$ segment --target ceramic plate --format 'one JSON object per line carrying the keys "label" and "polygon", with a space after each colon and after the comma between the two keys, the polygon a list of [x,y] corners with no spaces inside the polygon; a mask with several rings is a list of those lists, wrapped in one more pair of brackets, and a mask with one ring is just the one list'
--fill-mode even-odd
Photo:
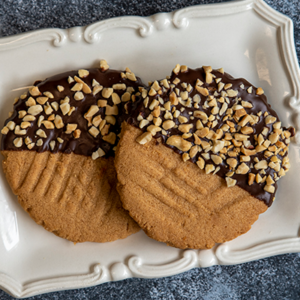
{"label": "ceramic plate", "polygon": [[[260,0],[247,0],[222,4],[194,6],[171,13],[163,13],[148,17],[124,17],[106,20],[86,27],[77,27],[66,30],[56,29],[46,29],[0,39],[0,116],[2,125],[11,109],[14,97],[20,95],[24,89],[35,81],[68,70],[98,66],[99,59],[105,58],[113,69],[122,69],[128,66],[146,82],[169,75],[176,63],[185,64],[193,68],[208,64],[215,68],[222,67],[235,77],[244,77],[254,85],[263,88],[271,104],[278,113],[284,125],[298,127],[300,106],[300,75],[294,47],[292,21],[272,9]],[[206,267],[218,264],[237,264],[279,254],[300,251],[300,241],[298,234],[300,216],[299,187],[300,165],[300,154],[297,137],[290,150],[291,170],[279,183],[279,188],[274,205],[258,219],[250,231],[234,240],[217,246],[211,250],[180,250],[152,240],[142,232],[132,235],[126,239],[104,244],[86,243],[76,245],[53,235],[34,223],[18,204],[7,183],[1,169],[0,178],[0,287],[15,297],[26,297],[46,292],[97,285],[101,283],[133,277],[153,278],[173,275],[197,267]]]}

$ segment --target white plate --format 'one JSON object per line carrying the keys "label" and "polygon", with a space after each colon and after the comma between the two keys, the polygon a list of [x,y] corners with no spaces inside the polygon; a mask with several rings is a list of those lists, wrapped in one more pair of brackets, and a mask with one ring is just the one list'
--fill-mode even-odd
{"label": "white plate", "polygon": [[[23,91],[18,88],[30,85],[34,81],[68,70],[96,66],[100,58],[105,58],[114,69],[128,66],[146,82],[169,74],[177,62],[192,67],[211,65],[215,68],[222,67],[235,77],[244,77],[256,86],[262,87],[285,126],[296,126],[300,109],[300,76],[293,41],[293,26],[291,20],[275,11],[260,0],[247,0],[222,4],[194,6],[171,13],[164,13],[145,18],[139,17],[125,17],[106,20],[83,28],[79,27],[66,30],[56,29],[46,29],[0,39],[0,110],[1,124],[6,119],[14,98]],[[150,239],[142,231],[124,240],[103,244],[85,243],[76,245],[53,235],[34,223],[18,204],[1,171],[0,176],[0,287],[15,297],[26,297],[51,291],[90,286],[113,280],[119,280],[132,277],[152,278],[172,275],[197,267],[207,267],[216,264],[236,264],[284,253],[300,251],[298,232],[300,217],[299,187],[300,165],[300,149],[295,142],[290,149],[291,170],[280,182],[275,204],[263,214],[248,233],[232,241],[218,246],[211,250],[191,250],[181,251]]]}

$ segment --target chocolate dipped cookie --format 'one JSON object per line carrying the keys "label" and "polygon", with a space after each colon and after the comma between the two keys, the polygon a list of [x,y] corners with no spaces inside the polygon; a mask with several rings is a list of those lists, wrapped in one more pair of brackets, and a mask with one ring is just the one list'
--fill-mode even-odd
{"label": "chocolate dipped cookie", "polygon": [[143,84],[129,69],[122,71],[110,70],[106,61],[100,61],[100,68],[67,72],[36,83],[25,93],[15,100],[13,113],[6,121],[2,133],[1,152],[4,156],[3,165],[4,172],[13,192],[18,196],[18,201],[35,221],[49,231],[61,237],[74,242],[106,242],[124,238],[140,229],[136,223],[123,208],[116,190],[117,179],[114,164],[114,152],[119,139],[120,125],[128,113],[127,105],[135,99],[135,95]]}
{"label": "chocolate dipped cookie", "polygon": [[171,76],[161,81],[154,81],[148,90],[141,87],[141,100],[133,104],[133,114],[122,126],[121,138],[116,153],[115,164],[118,176],[118,191],[124,207],[147,234],[154,239],[182,249],[189,248],[208,249],[219,243],[231,240],[248,231],[261,214],[274,202],[278,181],[289,170],[288,146],[295,129],[282,127],[278,116],[268,103],[262,88],[257,88],[244,79],[235,79],[221,69],[213,70],[210,66],[192,70],[185,66],[176,65]]}

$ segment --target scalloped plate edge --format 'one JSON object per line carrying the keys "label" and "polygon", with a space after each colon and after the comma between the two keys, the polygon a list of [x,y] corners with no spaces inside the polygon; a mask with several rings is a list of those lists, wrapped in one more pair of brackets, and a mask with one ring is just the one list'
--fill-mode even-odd
{"label": "scalloped plate edge", "polygon": [[[22,46],[43,41],[49,41],[56,47],[62,46],[69,40],[76,43],[83,40],[88,43],[97,43],[101,38],[101,32],[117,27],[127,27],[138,31],[141,37],[146,37],[158,30],[166,29],[172,22],[175,28],[182,29],[188,27],[189,19],[195,18],[233,14],[252,9],[264,19],[280,29],[279,39],[283,58],[292,86],[292,94],[289,102],[292,109],[297,112],[296,129],[300,129],[300,73],[293,38],[293,24],[291,19],[274,10],[262,0],[245,0],[230,3],[203,5],[189,7],[170,13],[160,13],[148,18],[134,16],[109,19],[92,24],[86,27],[74,27],[66,30],[60,29],[44,29],[0,39],[0,51],[7,51]],[[230,251],[226,243],[209,250],[186,250],[182,252],[182,257],[172,263],[159,265],[145,265],[140,257],[132,257],[126,266],[123,262],[116,262],[109,270],[105,267],[98,264],[93,267],[90,273],[80,275],[76,275],[39,280],[28,283],[22,284],[6,274],[0,273],[0,287],[14,297],[21,298],[49,292],[93,286],[106,282],[121,280],[132,277],[153,278],[169,276],[184,272],[196,267],[207,267],[219,264],[226,265],[242,263],[275,255],[300,251],[300,241],[299,237],[295,237],[263,243],[246,249],[234,250]],[[300,136],[296,136],[296,142],[300,145]]]}

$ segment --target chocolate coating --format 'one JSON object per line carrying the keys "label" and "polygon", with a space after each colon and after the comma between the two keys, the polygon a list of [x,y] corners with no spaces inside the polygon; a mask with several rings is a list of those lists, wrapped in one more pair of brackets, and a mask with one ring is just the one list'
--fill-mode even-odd
{"label": "chocolate coating", "polygon": [[[1,146],[1,150],[30,150],[39,152],[50,151],[54,153],[58,152],[79,154],[89,156],[100,147],[105,153],[107,157],[115,155],[113,149],[119,140],[118,136],[115,143],[111,144],[103,140],[100,132],[96,138],[87,131],[92,127],[88,126],[88,122],[84,115],[92,105],[96,105],[99,99],[107,100],[107,105],[114,106],[111,96],[107,99],[102,96],[101,91],[95,95],[84,93],[84,98],[79,101],[74,99],[75,91],[70,90],[77,82],[68,83],[69,75],[73,78],[78,75],[78,71],[71,71],[54,76],[43,81],[36,81],[35,84],[39,89],[42,95],[48,91],[52,93],[55,98],[48,100],[49,104],[56,102],[59,104],[66,97],[70,97],[70,107],[75,106],[75,111],[69,116],[63,114],[59,107],[56,112],[54,108],[52,114],[59,115],[63,120],[65,126],[63,128],[47,129],[42,125],[39,127],[37,123],[39,116],[43,115],[46,121],[49,116],[43,111],[39,114],[35,116],[36,120],[32,122],[30,127],[26,129],[26,135],[22,136],[18,135],[13,131],[9,131],[8,134],[2,136]],[[135,82],[121,76],[121,71],[109,70],[103,71],[96,69],[89,69],[89,75],[81,79],[93,90],[92,84],[94,79],[105,88],[110,88],[115,84],[125,84],[127,88],[133,88],[132,96],[135,94],[140,86],[144,86],[139,77]],[[48,138],[43,138],[43,146],[34,145],[33,149],[28,149],[25,143],[19,148],[16,148],[13,143],[14,139],[18,137],[30,137],[34,143],[41,138],[35,134],[38,129],[44,130]],[[25,104],[29,97],[38,98],[27,93],[26,98],[18,100],[15,104],[12,116],[5,121],[5,125],[10,121],[14,121],[16,125],[20,125],[23,121],[18,116],[18,112],[23,110],[27,111],[29,107]],[[126,102],[121,102],[118,106],[119,115],[115,116],[116,120],[116,124],[110,124],[109,132],[114,132],[117,136],[120,131],[121,123],[127,115],[124,106]],[[77,124],[77,129],[81,129],[81,134],[79,138],[75,138],[72,133],[66,133],[66,124]],[[99,107],[99,110],[93,117],[100,115],[102,119],[105,119],[105,107]],[[126,90],[121,90],[115,89],[114,92],[118,94],[120,98]],[[50,147],[50,141],[56,141],[53,151]],[[63,91],[59,92],[57,88],[59,85],[64,87]],[[57,138],[61,138],[64,143],[58,143]]]}

